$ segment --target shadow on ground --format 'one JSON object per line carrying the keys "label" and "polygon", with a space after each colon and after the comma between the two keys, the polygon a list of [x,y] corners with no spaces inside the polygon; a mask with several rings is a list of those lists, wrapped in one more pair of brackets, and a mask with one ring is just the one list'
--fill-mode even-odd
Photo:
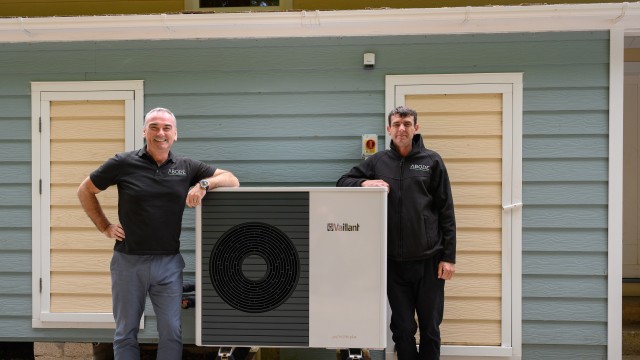
{"label": "shadow on ground", "polygon": [[[34,347],[33,342],[0,342],[0,360],[34,360]],[[212,360],[216,358],[218,350],[217,348],[212,348],[198,347],[194,345],[185,345],[182,358],[191,360],[210,359]],[[112,343],[96,344],[94,348],[96,360],[109,360],[113,359]],[[141,356],[141,360],[155,360],[157,353],[157,344],[140,344]]]}
{"label": "shadow on ground", "polygon": [[0,343],[0,359],[7,360],[17,360],[34,359],[34,355],[33,342],[6,342]]}

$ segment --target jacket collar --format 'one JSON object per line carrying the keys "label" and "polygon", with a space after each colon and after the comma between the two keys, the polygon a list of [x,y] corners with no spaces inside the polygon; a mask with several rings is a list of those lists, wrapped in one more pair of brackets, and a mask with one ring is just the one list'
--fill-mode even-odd
{"label": "jacket collar", "polygon": [[[413,138],[412,139],[412,148],[410,152],[407,156],[408,157],[409,157],[418,153],[426,149],[424,145],[423,139],[421,134],[414,134]],[[398,151],[397,150],[396,146],[393,142],[391,139],[390,148],[394,154],[398,157],[402,157]]]}

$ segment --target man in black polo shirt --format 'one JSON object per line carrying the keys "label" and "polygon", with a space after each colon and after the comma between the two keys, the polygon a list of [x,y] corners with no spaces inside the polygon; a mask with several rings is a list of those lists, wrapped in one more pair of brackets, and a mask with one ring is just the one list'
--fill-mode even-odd
{"label": "man in black polo shirt", "polygon": [[[143,134],[147,143],[142,149],[118,154],[104,163],[84,180],[78,190],[78,196],[85,211],[100,232],[109,238],[115,239],[114,252],[111,262],[113,312],[116,323],[113,347],[115,359],[139,359],[140,355],[137,337],[147,293],[151,299],[157,318],[157,327],[159,335],[158,359],[182,359],[181,317],[182,277],[184,262],[179,252],[181,225],[185,204],[190,207],[198,206],[209,188],[239,186],[239,180],[230,172],[212,167],[202,162],[174,155],[170,150],[177,137],[177,121],[171,111],[163,108],[157,108],[146,113]],[[95,195],[115,184],[118,189],[118,221],[112,223],[105,215]]]}

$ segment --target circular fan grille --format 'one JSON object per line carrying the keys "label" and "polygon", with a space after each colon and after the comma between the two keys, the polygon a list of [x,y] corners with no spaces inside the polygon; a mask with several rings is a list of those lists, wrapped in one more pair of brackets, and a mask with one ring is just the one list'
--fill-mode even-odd
{"label": "circular fan grille", "polygon": [[295,247],[289,237],[277,228],[269,224],[257,222],[250,222],[237,225],[225,232],[216,243],[211,254],[209,264],[209,273],[211,281],[218,295],[229,305],[241,311],[253,313],[267,312],[278,307],[288,299],[297,285],[300,269],[300,261]]}

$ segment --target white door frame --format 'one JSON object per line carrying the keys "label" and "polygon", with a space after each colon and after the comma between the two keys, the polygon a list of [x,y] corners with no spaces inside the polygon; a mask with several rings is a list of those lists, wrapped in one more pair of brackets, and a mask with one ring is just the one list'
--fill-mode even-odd
{"label": "white door frame", "polygon": [[[387,75],[385,93],[385,114],[389,113],[396,106],[404,104],[404,96],[410,94],[477,93],[501,93],[503,100],[503,156],[502,183],[503,219],[502,300],[502,346],[442,346],[443,359],[468,359],[472,358],[485,359],[520,359],[522,355],[522,284],[522,208],[512,204],[522,204],[522,145],[523,73],[485,73],[480,74],[399,75]],[[393,359],[393,342],[389,333],[386,359]],[[389,148],[390,138],[387,133],[385,144]],[[383,121],[386,127],[387,121],[386,115]]]}
{"label": "white door frame", "polygon": [[50,105],[51,101],[80,100],[124,100],[127,123],[134,125],[125,127],[125,149],[133,149],[142,145],[143,91],[143,81],[130,81],[44,82],[35,82],[31,83],[32,107],[32,328],[101,328],[114,326],[113,314],[109,313],[50,313],[50,188]]}

